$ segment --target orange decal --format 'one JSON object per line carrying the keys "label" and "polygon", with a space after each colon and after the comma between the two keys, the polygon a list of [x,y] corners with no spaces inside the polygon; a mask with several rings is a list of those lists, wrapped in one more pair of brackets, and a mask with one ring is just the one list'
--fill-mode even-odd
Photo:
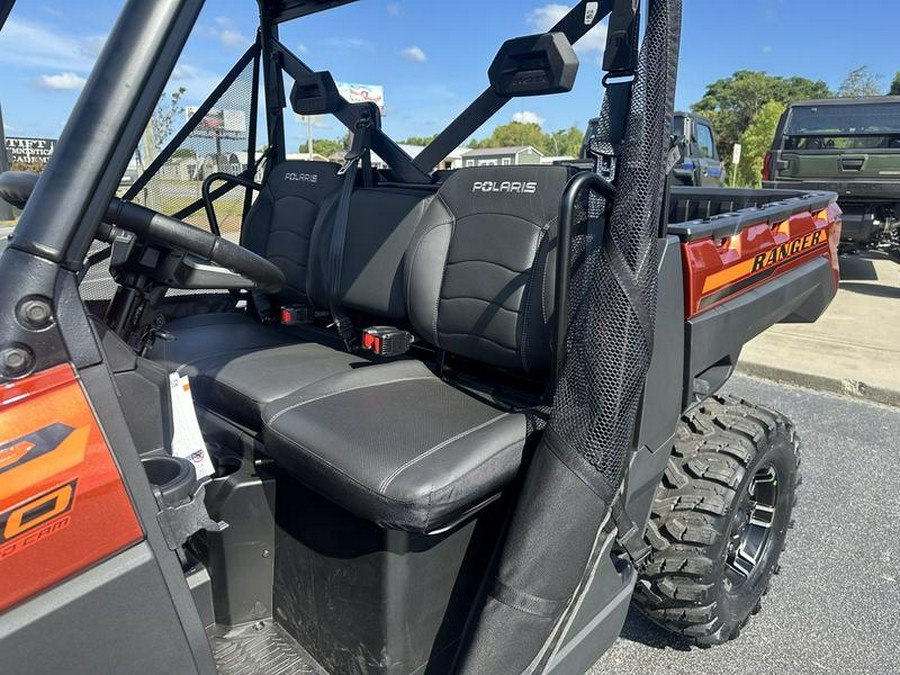
{"label": "orange decal", "polygon": [[67,364],[35,374],[23,380],[0,386],[0,533],[0,611],[21,601],[91,566],[141,540],[143,533],[113,457],[74,370]]}
{"label": "orange decal", "polygon": [[829,257],[835,270],[837,265],[836,245],[840,235],[840,210],[830,206],[815,213],[801,212],[784,221],[774,223],[762,222],[748,225],[740,232],[721,240],[715,240],[711,237],[686,242],[682,245],[685,276],[686,317],[690,318],[755,287],[769,279],[817,257]]}
{"label": "orange decal", "polygon": [[0,448],[0,470],[10,465],[16,464],[23,460],[27,454],[35,448],[34,444],[28,441],[21,441],[7,447]]}

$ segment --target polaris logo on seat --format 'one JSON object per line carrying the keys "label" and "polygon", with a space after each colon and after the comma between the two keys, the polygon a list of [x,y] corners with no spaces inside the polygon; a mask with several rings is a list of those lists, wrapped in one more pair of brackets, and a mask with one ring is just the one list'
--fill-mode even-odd
{"label": "polaris logo on seat", "polygon": [[319,178],[318,174],[310,173],[303,173],[287,172],[284,176],[285,181],[300,182],[305,182],[313,184],[317,183]]}
{"label": "polaris logo on seat", "polygon": [[537,182],[503,181],[504,182],[490,181],[480,181],[474,183],[472,193],[503,193],[526,194],[532,194],[536,193],[537,187]]}

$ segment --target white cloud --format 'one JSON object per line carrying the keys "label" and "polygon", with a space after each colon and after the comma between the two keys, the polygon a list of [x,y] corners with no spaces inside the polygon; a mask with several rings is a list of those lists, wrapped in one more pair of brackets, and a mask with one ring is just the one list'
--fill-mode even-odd
{"label": "white cloud", "polygon": [[[536,31],[545,32],[551,28],[570,11],[570,7],[562,4],[550,3],[533,9],[526,16],[526,20],[529,26]],[[584,54],[595,52],[603,52],[606,44],[607,28],[605,23],[599,23],[575,44],[575,51]]]}
{"label": "white cloud", "polygon": [[302,124],[305,130],[309,120],[314,129],[325,130],[329,130],[335,128],[333,124],[328,116],[320,115],[305,116],[294,113],[295,120],[300,124]]}
{"label": "white cloud", "polygon": [[105,39],[99,36],[75,37],[63,32],[58,32],[48,26],[35,22],[18,19],[8,19],[0,36],[0,63],[36,68],[59,69],[64,68],[68,71],[79,73],[89,72]]}
{"label": "white cloud", "polygon": [[770,45],[767,45],[763,46],[762,50],[764,54],[768,54],[772,53],[773,49],[774,48]]}
{"label": "white cloud", "polygon": [[201,67],[185,62],[178,62],[173,71],[171,79],[173,83],[184,87],[186,91],[186,96],[192,100],[203,100],[220,83],[221,75]]}
{"label": "white cloud", "polygon": [[386,8],[389,14],[396,16],[400,15],[400,5],[397,3],[389,3]]}
{"label": "white cloud", "polygon": [[540,126],[544,125],[545,119],[536,112],[528,111],[521,111],[513,114],[512,121],[527,124],[536,124]]}
{"label": "white cloud", "polygon": [[420,63],[426,62],[428,57],[424,51],[420,47],[413,45],[402,50],[403,56],[409,60]]}
{"label": "white cloud", "polygon": [[229,48],[233,48],[248,47],[252,40],[234,27],[230,18],[226,17],[218,17],[213,20],[220,27],[215,31],[219,40],[224,47]]}
{"label": "white cloud", "polygon": [[72,72],[64,72],[54,75],[41,75],[36,82],[37,86],[44,89],[57,90],[80,90],[86,82],[85,78]]}
{"label": "white cloud", "polygon": [[251,41],[249,37],[238,31],[233,29],[224,29],[220,35],[220,40],[223,46],[230,48],[243,47],[249,46]]}
{"label": "white cloud", "polygon": [[299,43],[297,46],[297,52],[301,54],[305,54],[309,52],[309,47],[304,43]]}
{"label": "white cloud", "polygon": [[326,39],[324,44],[329,47],[343,49],[355,49],[369,51],[374,51],[374,45],[373,43],[361,38],[341,37],[334,37]]}

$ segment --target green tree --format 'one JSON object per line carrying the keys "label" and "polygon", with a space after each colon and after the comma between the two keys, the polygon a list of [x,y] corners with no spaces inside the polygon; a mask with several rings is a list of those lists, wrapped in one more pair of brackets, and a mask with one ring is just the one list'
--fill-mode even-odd
{"label": "green tree", "polygon": [[708,85],[704,96],[690,108],[694,111],[711,119],[716,135],[719,154],[728,161],[733,145],[737,142],[765,104],[775,100],[785,106],[797,100],[831,97],[831,92],[824,81],[814,81],[801,77],[784,78],[757,71],[738,71],[729,77],[718,80]]}
{"label": "green tree", "polygon": [[900,95],[900,70],[895,75],[895,76],[889,88],[888,95]]}
{"label": "green tree", "polygon": [[[313,139],[313,152],[327,158],[334,154],[338,153],[344,150],[344,143],[342,139]],[[299,150],[301,152],[306,152],[308,147],[304,143]]]}
{"label": "green tree", "polygon": [[547,150],[546,145],[547,139],[540,126],[534,123],[509,122],[511,123],[496,127],[490,137],[481,141],[474,141],[470,144],[470,148],[491,148],[525,146],[533,146],[543,152]]}
{"label": "green tree", "polygon": [[757,114],[742,134],[740,140],[742,151],[741,160],[737,168],[737,183],[742,186],[751,187],[761,187],[761,173],[765,155],[771,146],[779,120],[785,109],[782,103],[775,101],[770,101],[762,106]]}
{"label": "green tree", "polygon": [[584,136],[584,131],[575,126],[569,127],[571,128],[558,130],[546,135],[544,146],[546,151],[555,156],[563,156],[578,157],[581,152]]}
{"label": "green tree", "polygon": [[419,146],[427,146],[437,137],[437,133],[432,135],[423,137],[411,136],[399,142],[399,143],[408,145]]}
{"label": "green tree", "polygon": [[842,83],[838,90],[838,97],[857,97],[880,96],[883,92],[881,75],[873,72],[868,66],[861,66],[850,71]]}
{"label": "green tree", "polygon": [[183,117],[185,110],[181,100],[186,90],[184,87],[180,87],[169,95],[163,94],[158,102],[151,119],[150,124],[153,140],[156,145],[156,150],[161,149],[173,133],[175,122]]}

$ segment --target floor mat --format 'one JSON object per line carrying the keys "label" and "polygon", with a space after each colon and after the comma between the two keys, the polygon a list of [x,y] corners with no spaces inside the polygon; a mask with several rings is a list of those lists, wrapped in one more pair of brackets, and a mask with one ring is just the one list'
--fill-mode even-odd
{"label": "floor mat", "polygon": [[278,625],[270,621],[265,621],[235,629],[226,634],[213,636],[210,640],[218,671],[222,675],[325,675],[325,673],[305,650]]}

